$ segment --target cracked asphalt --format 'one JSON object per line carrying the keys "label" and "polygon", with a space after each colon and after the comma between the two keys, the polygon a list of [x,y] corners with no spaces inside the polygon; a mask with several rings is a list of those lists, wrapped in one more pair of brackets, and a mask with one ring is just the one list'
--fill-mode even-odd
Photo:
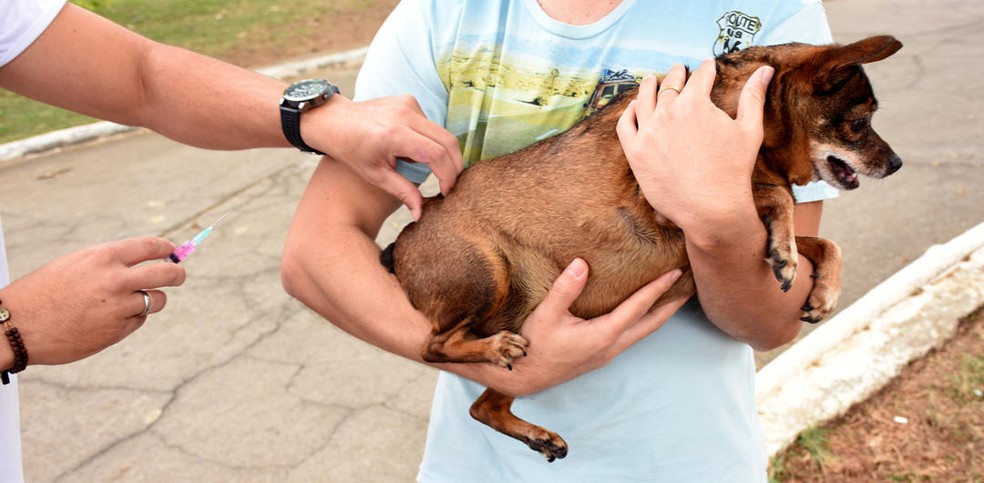
{"label": "cracked asphalt", "polygon": [[[99,242],[138,235],[162,235],[180,243],[227,211],[234,212],[185,263],[189,275],[185,286],[169,290],[169,307],[127,340],[87,360],[67,366],[32,367],[20,377],[25,473],[31,482],[163,481],[296,482],[411,481],[421,457],[435,372],[354,340],[285,295],[279,281],[279,258],[291,213],[318,158],[287,150],[257,150],[227,153],[191,149],[144,131],[0,165],[0,204],[12,274],[15,278],[61,254]],[[834,0],[826,4],[837,41],[848,42],[871,34],[892,33],[906,45],[899,54],[867,69],[882,104],[874,124],[907,163],[899,173],[827,203],[822,234],[840,243],[845,254],[843,307],[933,245],[944,242],[984,220],[984,130],[981,123],[984,7],[974,0],[943,0],[929,4],[912,0]],[[351,94],[355,68],[345,68],[323,73]],[[403,210],[388,223],[381,240],[389,239],[410,218]]]}

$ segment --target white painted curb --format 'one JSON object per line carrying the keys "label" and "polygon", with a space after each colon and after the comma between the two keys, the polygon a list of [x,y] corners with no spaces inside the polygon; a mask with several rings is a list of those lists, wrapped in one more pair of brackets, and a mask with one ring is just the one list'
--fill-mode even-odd
{"label": "white painted curb", "polygon": [[315,57],[310,59],[291,62],[259,69],[258,72],[266,76],[280,79],[301,76],[306,73],[351,64],[361,63],[364,59],[368,50],[368,46],[352,50]]}
{"label": "white painted curb", "polygon": [[137,128],[106,121],[102,121],[94,123],[50,132],[44,134],[0,145],[0,161],[4,161],[19,158],[24,156],[43,152],[133,130]]}
{"label": "white painted curb", "polygon": [[886,280],[780,355],[759,371],[756,377],[758,409],[766,439],[766,448],[770,457],[785,449],[803,430],[819,425],[843,414],[854,404],[865,400],[897,376],[906,365],[953,337],[960,319],[984,304],[984,222],[945,244],[930,247],[924,255]]}
{"label": "white painted curb", "polygon": [[[138,128],[105,121],[59,130],[21,140],[0,144],[0,161],[5,161],[43,152],[134,130]],[[261,74],[278,79],[302,76],[308,72],[362,62],[369,47],[362,47],[356,49],[268,67],[256,70]]]}

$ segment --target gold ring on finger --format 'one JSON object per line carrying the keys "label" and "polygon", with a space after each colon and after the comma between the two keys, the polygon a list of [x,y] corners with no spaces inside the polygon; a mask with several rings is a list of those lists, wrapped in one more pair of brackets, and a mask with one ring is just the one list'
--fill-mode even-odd
{"label": "gold ring on finger", "polygon": [[662,86],[659,90],[658,95],[663,93],[667,91],[673,91],[679,94],[681,93],[681,89],[677,87],[671,86]]}

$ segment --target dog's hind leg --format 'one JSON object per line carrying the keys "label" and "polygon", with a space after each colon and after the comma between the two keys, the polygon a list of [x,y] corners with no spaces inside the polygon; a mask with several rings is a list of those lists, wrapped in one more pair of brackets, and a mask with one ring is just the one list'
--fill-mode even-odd
{"label": "dog's hind leg", "polygon": [[425,361],[434,363],[445,362],[490,362],[505,368],[512,369],[512,360],[518,357],[525,356],[528,343],[525,338],[515,333],[504,330],[485,338],[478,338],[471,330],[475,323],[476,316],[472,315],[467,317],[454,327],[449,330],[433,333],[425,342],[422,357]]}
{"label": "dog's hind leg", "polygon": [[[470,240],[460,238],[452,240],[445,248],[454,256],[447,255],[439,269],[426,278],[418,275],[414,288],[423,287],[427,291],[420,308],[433,324],[432,333],[423,346],[422,357],[426,362],[490,362],[511,370],[512,359],[526,355],[527,341],[521,336],[502,327],[489,327],[487,322],[502,310],[509,292],[509,265],[495,244],[485,239]],[[415,290],[411,290],[411,300],[417,299]]]}
{"label": "dog's hind leg", "polygon": [[820,238],[798,236],[796,242],[800,253],[814,265],[814,284],[806,303],[802,309],[805,313],[801,320],[811,323],[816,323],[823,319],[833,311],[840,294],[841,253],[839,247],[832,241]]}
{"label": "dog's hind leg", "polygon": [[780,283],[784,292],[790,289],[795,278],[798,264],[798,258],[793,219],[793,209],[794,205],[791,193],[782,186],[762,184],[756,184],[753,191],[754,201],[760,218],[763,222],[768,234],[768,245],[766,251],[766,261],[772,266],[775,276]]}
{"label": "dog's hind leg", "polygon": [[511,413],[511,404],[515,398],[503,394],[488,388],[473,404],[469,410],[473,418],[508,436],[515,438],[525,443],[532,449],[540,453],[551,463],[558,458],[563,458],[567,455],[568,449],[566,442],[557,434],[546,429],[532,424],[517,417]]}

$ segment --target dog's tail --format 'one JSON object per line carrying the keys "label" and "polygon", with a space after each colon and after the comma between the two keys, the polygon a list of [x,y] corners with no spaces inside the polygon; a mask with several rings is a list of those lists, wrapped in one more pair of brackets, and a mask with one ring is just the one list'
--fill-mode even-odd
{"label": "dog's tail", "polygon": [[391,273],[395,273],[394,264],[393,251],[395,247],[395,241],[386,247],[380,254],[380,263]]}

